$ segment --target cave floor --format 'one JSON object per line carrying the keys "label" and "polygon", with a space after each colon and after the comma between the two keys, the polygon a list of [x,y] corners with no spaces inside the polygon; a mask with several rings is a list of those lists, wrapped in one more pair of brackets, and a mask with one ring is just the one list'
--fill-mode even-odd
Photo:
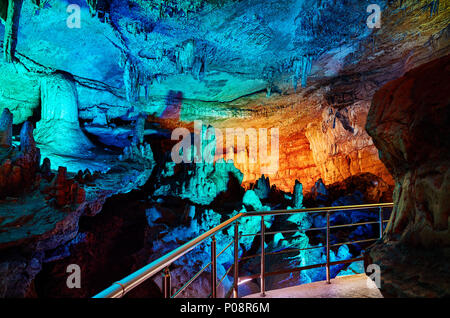
{"label": "cave floor", "polygon": [[328,284],[324,281],[316,282],[282,289],[267,291],[265,297],[261,297],[259,293],[246,296],[243,298],[383,298],[381,293],[372,280],[368,280],[366,274],[357,274],[359,275],[344,276],[331,280],[331,284]]}

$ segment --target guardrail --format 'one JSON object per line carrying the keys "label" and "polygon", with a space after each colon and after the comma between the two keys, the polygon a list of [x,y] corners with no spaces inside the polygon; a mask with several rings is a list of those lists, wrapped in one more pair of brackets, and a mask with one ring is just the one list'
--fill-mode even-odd
{"label": "guardrail", "polygon": [[[322,267],[326,267],[326,281],[330,284],[330,267],[336,265],[363,260],[362,256],[346,260],[330,262],[330,249],[339,245],[370,242],[378,240],[383,234],[383,223],[389,222],[383,219],[383,209],[393,207],[393,203],[382,203],[380,204],[371,204],[314,208],[240,213],[210,230],[142,268],[121,280],[114,283],[107,289],[94,296],[94,298],[120,298],[145,281],[160,272],[164,271],[162,287],[164,298],[174,298],[178,296],[209,267],[211,267],[211,290],[210,297],[217,298],[217,289],[233,268],[233,286],[226,294],[227,298],[233,294],[234,298],[238,298],[238,283],[249,279],[260,278],[261,295],[265,295],[265,278],[269,276],[297,272],[304,270]],[[317,230],[326,230],[326,263],[312,265],[266,273],[265,266],[265,256],[270,255],[320,248],[324,246],[316,246],[300,249],[291,249],[286,251],[266,253],[264,244],[266,235],[281,233],[296,232],[300,230],[308,231]],[[179,289],[172,294],[170,271],[169,266],[173,263],[211,237],[211,261],[207,264]],[[264,220],[266,216],[277,216],[299,213],[326,213],[326,227],[282,231],[266,232]],[[334,244],[330,245],[330,230],[335,228],[364,225],[379,224],[379,237],[370,239]],[[338,225],[330,226],[330,212],[362,210],[360,209],[378,209],[379,213],[378,221]],[[239,237],[261,235],[261,254],[239,258]],[[217,258],[234,244],[234,262],[217,284]],[[253,257],[261,257],[261,269],[259,274],[239,278],[239,262]],[[260,233],[244,234],[239,234],[239,219],[245,217],[261,217],[261,229]],[[233,225],[234,222],[234,240],[217,255],[215,234]]]}

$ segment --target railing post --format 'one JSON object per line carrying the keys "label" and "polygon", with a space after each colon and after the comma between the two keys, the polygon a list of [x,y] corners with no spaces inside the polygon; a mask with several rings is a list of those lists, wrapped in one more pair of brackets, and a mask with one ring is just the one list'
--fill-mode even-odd
{"label": "railing post", "polygon": [[261,287],[261,296],[264,297],[265,295],[265,227],[264,216],[261,216],[261,272],[260,277],[261,283],[260,281]]}
{"label": "railing post", "polygon": [[327,212],[327,220],[326,239],[326,280],[329,285],[331,283],[330,278],[330,214],[328,210]]}
{"label": "railing post", "polygon": [[166,267],[163,274],[163,285],[162,283],[163,291],[163,295],[166,299],[171,297],[171,277],[169,267]]}
{"label": "railing post", "polygon": [[239,298],[238,294],[239,274],[239,246],[239,225],[238,221],[236,221],[234,231],[234,298]]}
{"label": "railing post", "polygon": [[216,246],[216,241],[215,236],[212,237],[211,248],[211,297],[216,299],[217,295],[217,267]]}
{"label": "railing post", "polygon": [[383,210],[381,206],[379,209],[379,229],[380,233],[379,234],[379,238],[381,239],[383,235]]}

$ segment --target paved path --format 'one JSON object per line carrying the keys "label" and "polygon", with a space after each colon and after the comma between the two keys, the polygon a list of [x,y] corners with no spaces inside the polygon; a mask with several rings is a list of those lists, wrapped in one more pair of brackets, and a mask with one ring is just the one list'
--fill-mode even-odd
{"label": "paved path", "polygon": [[[328,284],[324,281],[301,285],[277,290],[267,291],[265,298],[384,298],[373,281],[368,279],[368,277],[364,274],[357,274],[359,275],[343,276],[331,280],[331,284]],[[243,298],[261,298],[260,293],[247,296]]]}

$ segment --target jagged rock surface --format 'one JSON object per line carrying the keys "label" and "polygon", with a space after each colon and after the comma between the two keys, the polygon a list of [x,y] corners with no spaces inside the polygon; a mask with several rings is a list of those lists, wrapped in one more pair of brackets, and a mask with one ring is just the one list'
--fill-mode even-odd
{"label": "jagged rock surface", "polygon": [[396,180],[396,187],[394,191],[395,210],[387,229],[387,234],[402,241],[416,245],[429,246],[441,245],[446,246],[450,245],[449,220],[450,211],[446,203],[450,197],[450,146],[450,124],[449,102],[447,93],[450,88],[449,83],[445,80],[450,74],[450,56],[446,56],[409,72],[403,77],[388,84],[376,93],[366,126],[380,152],[381,158]]}
{"label": "jagged rock surface", "polygon": [[[448,202],[450,198],[450,154],[449,150],[450,130],[450,119],[448,93],[450,87],[447,79],[450,75],[450,56],[446,56],[411,71],[404,76],[387,84],[375,94],[366,127],[380,151],[381,159],[397,181],[394,191],[394,209],[382,241],[375,245],[368,253],[368,262],[381,264],[386,275],[382,280],[386,282],[385,291],[394,295],[403,295],[427,297],[448,295],[449,291],[447,283],[450,279],[448,267],[449,261],[450,231]],[[398,264],[401,258],[409,257],[411,249],[415,251],[411,255],[414,259],[406,273],[400,273]],[[410,285],[408,281],[410,275],[419,275],[421,284],[415,290],[408,290]],[[433,271],[430,271],[429,262],[425,256],[430,254],[429,249],[440,249],[440,253],[434,253]],[[387,262],[386,259],[395,252],[395,260]]]}
{"label": "jagged rock surface", "polygon": [[270,182],[269,177],[265,177],[264,174],[263,174],[260,179],[257,180],[256,184],[253,189],[253,190],[260,200],[261,199],[267,199],[269,195],[270,189]]}
{"label": "jagged rock surface", "polygon": [[[25,193],[37,187],[40,177],[37,173],[39,172],[40,158],[40,150],[36,146],[33,136],[33,125],[29,122],[25,122],[22,126],[20,133],[20,148],[10,145],[3,144],[0,150],[1,155],[0,160],[0,197],[4,198],[8,196],[17,196]],[[12,114],[5,110],[3,114],[7,114],[8,129],[6,127],[4,136],[10,135],[12,124]],[[10,137],[5,138],[10,140]]]}

